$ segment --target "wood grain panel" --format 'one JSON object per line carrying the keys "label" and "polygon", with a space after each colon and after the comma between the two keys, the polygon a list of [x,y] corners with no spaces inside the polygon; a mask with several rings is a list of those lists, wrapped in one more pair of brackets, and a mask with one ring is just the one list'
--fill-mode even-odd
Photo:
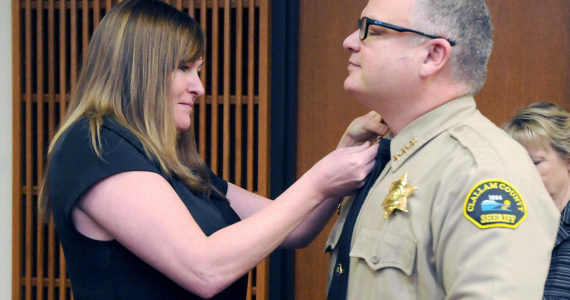
{"label": "wood grain panel", "polygon": [[[47,144],[54,134],[60,120],[65,115],[70,92],[77,82],[81,60],[85,57],[90,36],[100,20],[119,0],[12,0],[13,32],[13,129],[13,253],[13,299],[74,299],[70,289],[71,284],[67,276],[64,256],[51,220],[47,225],[42,223],[36,211],[38,186],[42,179]],[[269,65],[269,22],[270,8],[268,0],[164,0],[198,19],[207,37],[206,62],[200,74],[208,93],[196,103],[194,121],[200,154],[218,175],[241,186],[265,196],[269,195]],[[261,262],[250,276],[248,300],[268,298],[268,261]]]}
{"label": "wood grain panel", "polygon": [[[348,53],[342,48],[342,40],[356,28],[358,18],[367,1],[341,0],[332,5],[326,0],[300,0],[299,49],[298,111],[297,170],[299,176],[334,148],[351,119],[367,111],[362,105],[343,91],[343,82],[347,74]],[[326,287],[329,257],[323,254],[324,245],[333,222],[331,221],[308,248],[296,251],[295,262],[295,299],[301,300],[326,299]]]}
{"label": "wood grain panel", "polygon": [[497,124],[501,124],[523,107],[531,103],[543,100],[558,103],[570,111],[570,38],[570,1],[565,0],[523,1],[487,0],[494,26],[494,44],[488,68],[488,79],[485,86],[476,97],[479,109],[488,117]]}

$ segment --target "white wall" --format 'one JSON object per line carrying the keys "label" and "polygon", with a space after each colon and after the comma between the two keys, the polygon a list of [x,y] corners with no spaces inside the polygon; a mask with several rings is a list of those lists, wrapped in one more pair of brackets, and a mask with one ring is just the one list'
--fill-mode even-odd
{"label": "white wall", "polygon": [[12,236],[12,70],[11,15],[11,1],[7,0],[2,0],[0,3],[0,146],[0,186],[0,295],[0,299],[11,299]]}

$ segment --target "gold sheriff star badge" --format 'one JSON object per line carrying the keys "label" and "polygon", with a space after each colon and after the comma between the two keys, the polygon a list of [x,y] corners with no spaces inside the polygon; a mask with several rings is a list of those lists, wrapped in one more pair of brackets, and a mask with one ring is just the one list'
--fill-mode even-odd
{"label": "gold sheriff star badge", "polygon": [[398,180],[394,181],[391,185],[390,190],[387,195],[382,204],[385,210],[385,218],[387,218],[397,209],[408,213],[407,206],[407,197],[411,196],[417,187],[412,186],[407,183],[407,172],[405,172],[403,176]]}

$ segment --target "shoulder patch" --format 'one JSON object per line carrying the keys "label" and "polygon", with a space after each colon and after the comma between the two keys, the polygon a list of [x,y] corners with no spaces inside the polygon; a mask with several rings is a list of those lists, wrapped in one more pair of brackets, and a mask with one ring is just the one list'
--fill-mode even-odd
{"label": "shoulder patch", "polygon": [[470,190],[466,197],[463,209],[464,216],[479,228],[483,229],[497,227],[516,228],[526,218],[527,212],[525,204],[522,197],[516,188],[510,184],[502,180],[496,179],[492,179],[479,182]]}

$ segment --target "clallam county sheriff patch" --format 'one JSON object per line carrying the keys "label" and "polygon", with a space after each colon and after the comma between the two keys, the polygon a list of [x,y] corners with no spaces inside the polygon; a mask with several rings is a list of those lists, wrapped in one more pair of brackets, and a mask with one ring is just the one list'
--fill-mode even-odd
{"label": "clallam county sheriff patch", "polygon": [[497,227],[516,228],[525,218],[527,213],[525,204],[523,198],[515,187],[505,181],[497,179],[492,179],[479,182],[469,192],[466,197],[463,210],[464,216],[479,228],[483,229]]}

